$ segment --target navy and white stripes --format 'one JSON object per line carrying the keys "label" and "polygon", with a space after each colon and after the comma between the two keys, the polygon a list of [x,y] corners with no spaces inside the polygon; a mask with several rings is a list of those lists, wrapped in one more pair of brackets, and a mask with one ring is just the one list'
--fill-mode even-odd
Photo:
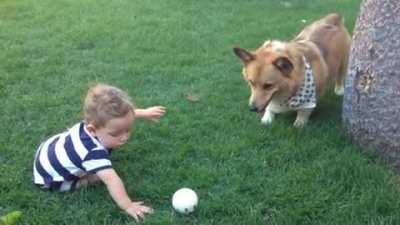
{"label": "navy and white stripes", "polygon": [[34,178],[34,183],[40,185],[44,185],[51,188],[54,183],[76,181],[82,176],[88,173],[94,173],[103,169],[112,167],[109,157],[109,152],[98,140],[91,136],[84,126],[84,123],[78,123],[69,130],[63,133],[55,135],[41,144],[37,150],[33,166]]}

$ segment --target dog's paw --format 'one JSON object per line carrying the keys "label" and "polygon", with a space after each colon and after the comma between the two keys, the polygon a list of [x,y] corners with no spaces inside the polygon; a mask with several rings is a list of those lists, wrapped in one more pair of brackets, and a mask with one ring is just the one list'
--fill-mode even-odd
{"label": "dog's paw", "polygon": [[344,94],[344,87],[342,86],[335,86],[335,87],[334,91],[336,95],[341,96]]}
{"label": "dog's paw", "polygon": [[302,128],[306,125],[307,121],[303,119],[296,119],[293,125],[294,127],[298,128]]}
{"label": "dog's paw", "polygon": [[273,122],[274,118],[275,115],[269,111],[267,110],[266,110],[261,120],[261,124],[266,125],[271,124]]}

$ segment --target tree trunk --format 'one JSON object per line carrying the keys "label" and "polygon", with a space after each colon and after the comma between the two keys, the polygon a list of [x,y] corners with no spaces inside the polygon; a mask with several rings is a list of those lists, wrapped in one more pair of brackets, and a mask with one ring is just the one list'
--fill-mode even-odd
{"label": "tree trunk", "polygon": [[343,115],[344,127],[353,140],[366,150],[372,150],[376,152],[385,159],[392,163],[396,168],[400,169],[400,0],[363,0],[354,31],[347,78],[345,84],[345,91],[343,103]]}

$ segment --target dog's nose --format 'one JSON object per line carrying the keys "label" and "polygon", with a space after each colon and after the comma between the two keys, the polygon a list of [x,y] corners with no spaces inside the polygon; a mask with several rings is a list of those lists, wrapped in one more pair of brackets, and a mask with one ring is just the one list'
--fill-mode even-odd
{"label": "dog's nose", "polygon": [[253,112],[257,112],[258,110],[258,108],[252,105],[250,107],[250,111]]}

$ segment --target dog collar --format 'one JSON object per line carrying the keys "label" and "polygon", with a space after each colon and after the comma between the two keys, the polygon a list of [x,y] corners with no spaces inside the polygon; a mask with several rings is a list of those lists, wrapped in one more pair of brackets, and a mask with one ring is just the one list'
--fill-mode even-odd
{"label": "dog collar", "polygon": [[304,56],[303,55],[303,60],[305,67],[305,72],[303,84],[296,92],[295,94],[285,101],[284,105],[292,109],[306,109],[315,108],[316,106],[316,88],[314,80],[313,71],[312,71],[310,63],[308,62]]}

